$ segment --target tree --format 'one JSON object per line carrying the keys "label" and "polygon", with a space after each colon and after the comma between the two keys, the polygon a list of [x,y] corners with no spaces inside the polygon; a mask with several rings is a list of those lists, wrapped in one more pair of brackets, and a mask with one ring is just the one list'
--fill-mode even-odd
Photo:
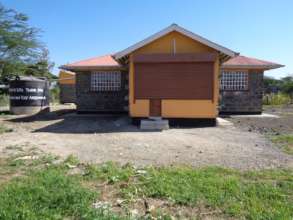
{"label": "tree", "polygon": [[16,11],[12,9],[6,9],[0,3],[0,81],[6,77],[10,77],[14,75],[27,75],[31,74],[37,76],[43,76],[52,75],[49,72],[51,65],[48,58],[48,52],[45,48],[43,44],[38,40],[40,31],[39,29],[29,26],[28,21],[29,17],[24,14]]}
{"label": "tree", "polygon": [[42,56],[33,64],[27,65],[25,71],[24,70],[24,75],[37,76],[45,77],[49,79],[55,79],[58,77],[54,75],[49,71],[53,68],[54,64],[55,63],[50,62],[48,57],[49,53],[47,49],[44,49],[42,53]]}
{"label": "tree", "polygon": [[289,95],[292,103],[293,99],[293,76],[288,76],[283,78],[282,79],[283,84],[282,87],[282,92],[284,92],[284,93]]}
{"label": "tree", "polygon": [[282,82],[280,81],[282,80],[278,80],[272,77],[264,76],[264,87],[265,93],[275,93],[279,91],[280,91]]}

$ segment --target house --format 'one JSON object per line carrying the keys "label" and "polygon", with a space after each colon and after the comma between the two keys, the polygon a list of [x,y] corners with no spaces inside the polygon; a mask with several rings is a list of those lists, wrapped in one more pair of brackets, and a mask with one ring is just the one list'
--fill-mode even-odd
{"label": "house", "polygon": [[75,103],[75,95],[76,91],[75,74],[74,72],[64,70],[60,70],[58,80],[58,82],[60,90],[60,103],[64,104],[65,103]]}
{"label": "house", "polygon": [[[115,54],[107,55],[84,60],[61,66],[60,68],[71,71],[76,72],[76,103],[78,112],[119,112],[128,111],[132,118],[158,117],[169,118],[194,118],[215,119],[218,114],[218,103],[220,92],[220,77],[221,67],[226,71],[231,71],[236,70],[237,77],[239,69],[233,67],[228,60],[237,59],[239,54],[229,49],[210,41],[175,24],[172,25],[153,35]],[[222,80],[223,85],[229,80]],[[226,107],[230,105],[226,100]],[[226,99],[226,93],[224,93],[225,101]],[[236,91],[231,91],[231,94]]]}

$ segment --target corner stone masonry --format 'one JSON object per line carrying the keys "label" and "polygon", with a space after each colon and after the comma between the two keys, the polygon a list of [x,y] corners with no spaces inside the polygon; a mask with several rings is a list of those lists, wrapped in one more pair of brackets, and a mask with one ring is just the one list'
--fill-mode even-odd
{"label": "corner stone masonry", "polygon": [[91,71],[85,72],[76,72],[76,103],[78,112],[123,112],[127,111],[128,102],[127,98],[128,94],[128,73],[121,71],[121,91],[91,91]]}
{"label": "corner stone masonry", "polygon": [[252,71],[249,73],[248,84],[248,90],[246,91],[221,91],[220,110],[220,112],[225,113],[261,113],[262,111],[263,84],[263,72]]}
{"label": "corner stone masonry", "polygon": [[74,85],[65,84],[61,84],[59,85],[60,89],[60,102],[63,103],[75,103],[75,99],[76,95],[75,85],[73,84]]}

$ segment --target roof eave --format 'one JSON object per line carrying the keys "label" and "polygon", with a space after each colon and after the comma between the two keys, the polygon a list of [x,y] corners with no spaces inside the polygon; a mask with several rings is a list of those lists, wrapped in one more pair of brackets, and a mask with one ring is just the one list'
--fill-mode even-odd
{"label": "roof eave", "polygon": [[70,66],[62,65],[64,66],[60,66],[59,69],[62,69],[72,71],[89,70],[125,70],[125,67],[121,66]]}
{"label": "roof eave", "polygon": [[272,65],[222,65],[221,68],[226,69],[259,69],[268,70],[280,68],[286,66],[284,65],[279,64],[276,64]]}

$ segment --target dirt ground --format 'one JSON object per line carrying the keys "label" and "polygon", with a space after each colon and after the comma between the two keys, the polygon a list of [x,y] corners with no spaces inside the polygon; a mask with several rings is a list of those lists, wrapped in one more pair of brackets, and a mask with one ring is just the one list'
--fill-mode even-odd
{"label": "dirt ground", "polygon": [[259,117],[245,117],[225,118],[232,122],[236,127],[241,129],[242,130],[251,132],[255,132],[266,135],[292,134],[293,134],[293,105],[287,105],[285,106],[267,107],[266,105],[264,108],[264,113],[272,114],[278,116],[279,116],[279,118],[273,117],[267,117],[263,118]]}
{"label": "dirt ground", "polygon": [[[0,123],[13,130],[13,132],[1,134],[0,151],[4,154],[8,146],[36,147],[45,152],[54,154],[64,157],[74,153],[82,162],[99,163],[110,161],[115,161],[122,164],[131,163],[136,166],[155,165],[178,165],[182,164],[196,166],[214,165],[240,169],[256,169],[282,167],[293,167],[293,157],[282,152],[276,147],[260,132],[253,132],[263,127],[270,130],[291,132],[293,124],[292,118],[288,121],[293,111],[283,112],[289,118],[274,119],[262,118],[258,120],[243,118],[227,119],[233,122],[236,126],[226,126],[191,128],[173,128],[169,130],[160,132],[145,132],[140,130],[132,124],[127,116],[92,115],[76,115],[69,106],[62,110],[63,106],[58,106],[58,110],[54,106],[54,111],[46,115],[29,117],[19,116],[0,116]],[[273,122],[269,120],[275,120],[280,123]],[[281,114],[275,111],[276,114]]]}

